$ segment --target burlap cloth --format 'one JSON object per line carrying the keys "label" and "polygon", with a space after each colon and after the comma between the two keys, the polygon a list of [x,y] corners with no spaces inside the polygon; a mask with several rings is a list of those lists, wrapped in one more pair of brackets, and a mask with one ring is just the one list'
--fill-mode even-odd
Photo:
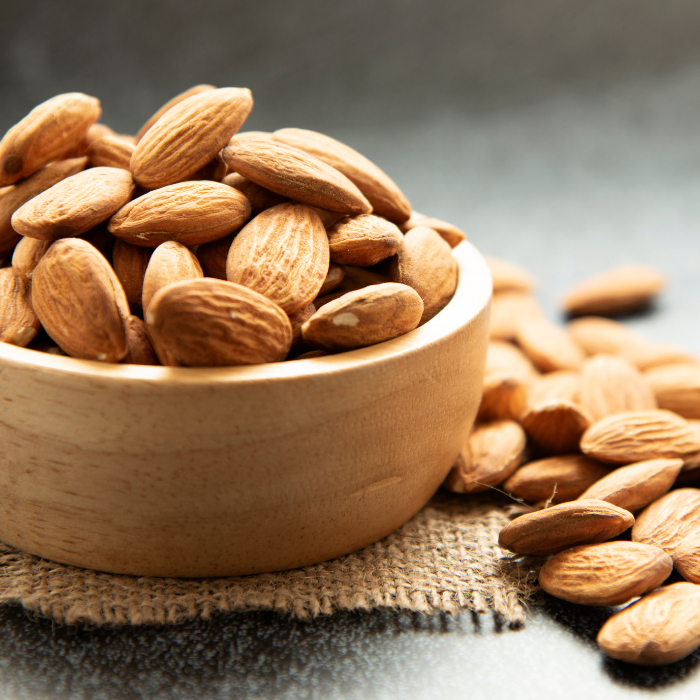
{"label": "burlap cloth", "polygon": [[492,611],[511,627],[524,623],[528,601],[535,591],[536,570],[533,562],[515,559],[497,546],[498,532],[509,520],[507,504],[492,497],[453,497],[439,494],[403,527],[382,540],[355,553],[317,565],[281,572],[240,577],[205,579],[179,579],[112,575],[54,563],[0,544],[0,603],[19,603],[26,609],[65,624],[107,625],[177,623],[222,612],[272,610],[303,618],[344,610],[397,609],[424,613],[470,611],[478,613]]}

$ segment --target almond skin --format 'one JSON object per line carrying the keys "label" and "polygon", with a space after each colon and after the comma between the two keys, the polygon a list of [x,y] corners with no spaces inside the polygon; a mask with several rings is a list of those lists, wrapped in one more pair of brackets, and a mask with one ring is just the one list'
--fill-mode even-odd
{"label": "almond skin", "polygon": [[622,323],[609,319],[592,316],[572,320],[567,325],[567,329],[575,341],[588,355],[607,354],[616,355],[621,354],[626,347],[636,344],[642,340],[635,333]]}
{"label": "almond skin", "polygon": [[233,138],[222,152],[223,158],[231,170],[275,193],[306,204],[341,213],[354,215],[372,212],[372,207],[357,187],[340,172],[317,158],[303,151],[267,138],[250,137],[241,139]]}
{"label": "almond skin", "polygon": [[600,606],[619,605],[653,590],[663,583],[672,572],[673,566],[671,558],[657,547],[627,541],[615,541],[578,546],[556,554],[544,564],[538,576],[539,583],[546,592],[556,597],[576,604]]}
{"label": "almond skin", "polygon": [[226,280],[226,264],[229,250],[234,238],[235,234],[231,234],[220,239],[204,244],[198,246],[196,254],[203,271],[204,276],[219,279]]}
{"label": "almond skin", "polygon": [[421,325],[431,319],[449,302],[456,288],[458,277],[458,266],[449,246],[433,229],[421,227],[410,230],[404,237],[403,242],[392,262],[390,272],[392,281],[410,286],[418,293],[423,301],[424,309]]}
{"label": "almond skin", "polygon": [[547,372],[564,369],[577,370],[581,367],[585,356],[583,352],[566,330],[552,324],[544,318],[527,317],[522,319],[517,328],[516,339],[518,344],[524,352],[540,370]]}
{"label": "almond skin", "polygon": [[412,212],[409,220],[400,225],[400,229],[404,234],[416,227],[426,227],[431,228],[437,232],[448,244],[451,248],[455,248],[460,243],[467,239],[465,233],[455,226],[442,220],[426,216],[414,211]]}
{"label": "almond skin", "polygon": [[163,349],[172,354],[177,362],[187,366],[219,366],[253,364],[279,361],[285,358],[291,345],[292,331],[288,317],[279,307],[262,295],[241,285],[226,281],[204,278],[173,283],[159,290],[152,299],[146,319],[149,330]]}
{"label": "almond skin", "polygon": [[125,292],[128,301],[132,310],[139,312],[142,308],[142,299],[144,278],[153,249],[137,246],[117,238],[114,244],[112,255],[112,264],[115,272]]}
{"label": "almond skin", "polygon": [[0,187],[11,184],[28,177],[50,162],[60,160],[65,157],[79,145],[84,138],[89,127],[99,118],[101,111],[99,100],[81,93],[68,93],[56,96],[40,104],[7,132],[0,142]]}
{"label": "almond skin", "polygon": [[527,407],[527,384],[520,378],[504,372],[495,372],[485,375],[482,391],[482,398],[477,417],[478,421],[505,420],[517,420]]}
{"label": "almond skin", "polygon": [[530,360],[522,352],[518,347],[510,343],[496,340],[491,340],[488,345],[485,373],[490,374],[500,372],[517,377],[527,384],[539,377],[539,373]]}
{"label": "almond skin", "polygon": [[335,351],[350,350],[371,345],[395,338],[412,330],[418,326],[423,310],[423,304],[418,294],[412,289],[404,285],[393,283],[384,283],[349,292],[337,299],[326,304],[302,325],[302,339],[313,347],[324,350]]}
{"label": "almond skin", "polygon": [[326,277],[318,293],[319,296],[323,295],[332,291],[342,282],[345,276],[345,268],[339,265],[330,262]]}
{"label": "almond skin", "polygon": [[162,244],[156,248],[151,256],[143,279],[142,296],[142,306],[145,316],[148,312],[149,304],[158,290],[172,283],[192,279],[203,278],[202,269],[195,255],[186,247],[180,243],[174,241],[170,241]]}
{"label": "almond skin", "polygon": [[108,228],[113,235],[136,245],[155,248],[162,243],[171,240],[190,246],[217,240],[239,229],[250,217],[250,205],[247,199],[238,191],[220,183],[205,181],[188,181],[167,186],[145,194],[122,207],[110,220]]}
{"label": "almond skin", "polygon": [[82,235],[110,217],[130,199],[135,186],[130,173],[119,168],[99,167],[89,169],[66,178],[26,203],[15,212],[12,218],[12,227],[22,235],[42,240],[53,240]]}
{"label": "almond skin", "polygon": [[277,304],[288,314],[305,307],[314,300],[322,286],[328,270],[329,262],[328,237],[321,221],[317,214],[306,205],[289,203],[281,204],[266,210],[257,216],[238,233],[231,245],[228,253],[226,271],[228,280],[255,290]]}
{"label": "almond skin", "polygon": [[573,501],[519,516],[502,530],[499,536],[499,545],[515,553],[536,556],[546,556],[576,545],[602,542],[620,534],[634,524],[634,518],[631,513],[606,502],[591,499]]}
{"label": "almond skin", "polygon": [[486,257],[485,259],[490,270],[493,282],[493,290],[494,294],[506,291],[517,291],[529,293],[533,290],[535,285],[532,276],[526,271],[517,265],[508,261],[492,257]]}
{"label": "almond skin", "polygon": [[660,408],[672,411],[686,418],[695,419],[700,419],[700,366],[684,364],[662,366],[651,369],[645,374],[644,378],[648,386],[654,394]]}
{"label": "almond skin", "polygon": [[15,275],[11,268],[1,268],[0,273],[0,341],[24,347],[32,341],[40,329],[40,323],[32,305],[31,284],[29,280]]}
{"label": "almond skin", "polygon": [[700,586],[683,582],[666,586],[645,596],[640,600],[609,618],[598,633],[597,642],[602,651],[612,658],[629,663],[644,665],[660,665],[672,663],[686,657],[700,645]]}
{"label": "almond skin", "polygon": [[122,288],[108,261],[91,245],[82,239],[72,238],[55,242],[45,254],[35,269],[32,280],[32,299],[35,311],[47,333],[65,352],[73,357],[110,362],[119,362],[128,353],[123,321],[129,316],[128,302]]}
{"label": "almond skin", "polygon": [[674,565],[677,571],[688,581],[696,584],[700,583],[700,535],[696,535],[687,537],[678,545],[674,551]]}
{"label": "almond skin", "polygon": [[31,238],[23,237],[16,246],[12,258],[12,269],[15,275],[30,280],[36,267],[41,259],[52,243],[51,241],[45,241]]}
{"label": "almond skin", "polygon": [[135,316],[130,316],[126,319],[125,326],[125,331],[128,349],[126,355],[122,361],[122,364],[158,365],[159,361],[148,337],[145,324],[141,319]]}
{"label": "almond skin", "polygon": [[573,452],[577,449],[582,436],[590,424],[590,417],[582,406],[572,401],[553,399],[539,403],[534,407],[528,408],[526,412],[521,415],[520,422],[534,444],[542,451],[549,454],[564,454]]}
{"label": "almond skin", "polygon": [[229,140],[240,128],[252,109],[253,101],[250,90],[242,88],[219,88],[191,95],[168,109],[145,133],[136,145],[130,164],[135,182],[147,189],[156,189],[184,180],[212,161]]}
{"label": "almond skin", "polygon": [[282,203],[289,202],[288,198],[271,191],[255,183],[239,174],[234,172],[227,175],[222,179],[222,183],[232,187],[243,193],[250,202],[253,214],[256,215],[260,212]]}
{"label": "almond skin", "polygon": [[537,377],[530,383],[528,394],[528,403],[530,408],[535,408],[543,403],[555,400],[579,403],[581,387],[581,376],[579,372],[568,370],[558,370]]}
{"label": "almond skin", "polygon": [[401,246],[404,236],[395,224],[373,215],[362,215],[358,216],[342,218],[327,230],[330,249],[330,258],[333,263],[363,266],[371,266],[395,254]]}
{"label": "almond skin", "polygon": [[516,338],[520,324],[525,318],[534,317],[538,318],[542,316],[542,311],[539,304],[531,294],[520,292],[509,292],[494,294],[492,301],[489,334],[492,340],[512,341]]}
{"label": "almond skin", "polygon": [[370,203],[374,212],[394,222],[401,223],[409,219],[411,212],[410,204],[396,184],[376,165],[350,147],[328,136],[309,130],[293,128],[285,128],[276,131],[271,135],[274,139],[310,154],[339,171],[355,184]]}
{"label": "almond skin", "polygon": [[292,348],[296,349],[303,344],[302,335],[302,326],[307,321],[315,314],[316,310],[315,306],[312,303],[288,315],[292,326]]}
{"label": "almond skin", "polygon": [[86,154],[92,167],[97,167],[102,166],[119,168],[130,171],[130,160],[135,147],[132,143],[120,137],[108,135],[92,142],[87,149]]}

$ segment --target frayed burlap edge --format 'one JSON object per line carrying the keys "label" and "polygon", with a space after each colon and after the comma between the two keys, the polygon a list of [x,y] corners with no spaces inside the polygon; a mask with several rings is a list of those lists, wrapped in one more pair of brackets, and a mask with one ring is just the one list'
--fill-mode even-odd
{"label": "frayed burlap edge", "polygon": [[209,619],[216,612],[272,610],[302,619],[343,610],[397,609],[425,613],[471,611],[477,613],[494,612],[507,625],[517,627],[525,622],[528,602],[535,592],[536,571],[531,561],[515,559],[497,546],[498,534],[509,519],[505,505],[489,497],[454,498],[438,495],[403,527],[380,541],[357,552],[321,564],[288,571],[249,576],[208,579],[178,579],[114,575],[58,564],[0,544],[0,603],[19,603],[26,609],[65,624],[113,625],[174,624],[197,618]]}

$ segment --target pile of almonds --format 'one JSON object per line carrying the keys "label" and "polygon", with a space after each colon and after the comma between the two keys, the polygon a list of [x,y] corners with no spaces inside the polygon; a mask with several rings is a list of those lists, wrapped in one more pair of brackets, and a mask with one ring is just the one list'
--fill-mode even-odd
{"label": "pile of almonds", "polygon": [[174,98],[147,121],[135,137],[121,135],[97,121],[102,113],[98,99],[79,93],[61,94],[41,104],[5,134],[0,149],[0,341],[78,358],[111,362],[195,366],[255,364],[316,356],[368,346],[403,335],[435,316],[451,299],[457,283],[458,267],[450,250],[466,237],[455,226],[414,212],[398,187],[382,170],[351,148],[321,133],[288,127],[271,133],[239,131],[254,105],[250,90],[199,85]]}
{"label": "pile of almonds", "polygon": [[[489,263],[494,281],[491,332],[482,400],[476,424],[446,482],[446,487],[458,493],[476,493],[495,486],[523,502],[522,513],[500,532],[499,545],[517,554],[548,558],[540,570],[539,583],[550,595],[582,605],[619,606],[641,597],[609,618],[598,634],[598,646],[610,657],[637,664],[666,664],[683,658],[700,646],[700,489],[686,486],[700,477],[700,362],[685,350],[671,345],[647,342],[621,323],[604,316],[618,316],[647,306],[664,286],[664,280],[655,270],[638,266],[618,268],[582,283],[567,294],[561,307],[573,318],[564,329],[546,320],[532,293],[533,280],[525,271],[506,261],[491,259]],[[677,581],[662,586],[672,575]]]}

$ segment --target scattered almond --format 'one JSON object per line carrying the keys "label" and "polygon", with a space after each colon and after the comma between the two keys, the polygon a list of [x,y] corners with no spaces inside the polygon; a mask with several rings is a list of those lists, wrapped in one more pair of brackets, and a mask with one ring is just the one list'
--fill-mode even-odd
{"label": "scattered almond", "polygon": [[579,372],[568,370],[558,370],[536,377],[529,386],[528,405],[534,409],[543,403],[553,401],[565,401],[578,403],[580,398],[581,382],[581,376]]}
{"label": "scattered almond", "polygon": [[571,401],[552,399],[530,407],[521,415],[520,420],[521,424],[534,444],[545,453],[552,454],[564,454],[572,452],[578,448],[581,437],[590,425],[590,417],[582,406]]}
{"label": "scattered almond", "polygon": [[569,333],[576,343],[587,355],[610,354],[615,355],[622,354],[626,348],[637,345],[641,340],[633,331],[619,322],[609,319],[591,316],[572,320],[566,325]]}
{"label": "scattered almond", "polygon": [[653,392],[660,408],[672,411],[686,418],[700,419],[700,365],[679,364],[677,365],[663,365],[650,370],[645,373],[644,377],[648,385]]}
{"label": "scattered almond", "polygon": [[584,361],[584,353],[569,334],[563,329],[552,324],[544,319],[530,316],[522,319],[517,326],[516,340],[525,353],[539,369],[547,372],[564,369],[578,370]]}
{"label": "scattered almond", "polygon": [[491,307],[491,314],[489,334],[491,339],[510,341],[515,340],[521,321],[528,318],[542,318],[542,310],[535,298],[528,293],[514,291],[494,294]]}
{"label": "scattered almond", "polygon": [[426,216],[413,211],[409,219],[400,225],[400,229],[404,234],[416,227],[427,227],[436,231],[448,244],[451,248],[455,248],[460,243],[466,239],[466,234],[457,227],[445,221],[431,217]]}
{"label": "scattered almond", "polygon": [[485,259],[490,270],[493,282],[493,290],[494,294],[509,291],[515,291],[529,293],[534,289],[534,281],[531,275],[519,266],[515,264],[499,258],[487,257]]}

